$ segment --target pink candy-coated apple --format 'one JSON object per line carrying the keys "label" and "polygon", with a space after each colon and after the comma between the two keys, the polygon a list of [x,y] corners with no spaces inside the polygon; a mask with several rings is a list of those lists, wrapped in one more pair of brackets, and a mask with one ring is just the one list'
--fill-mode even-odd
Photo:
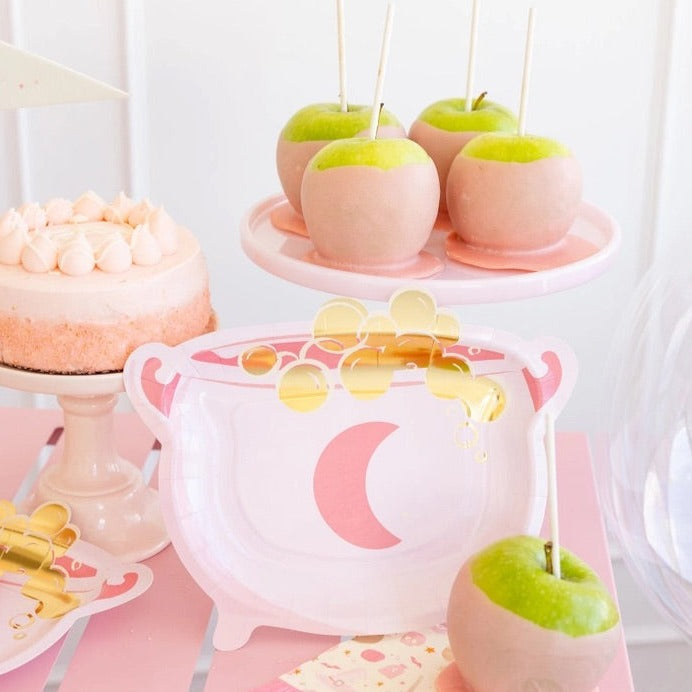
{"label": "pink candy-coated apple", "polygon": [[558,579],[546,569],[545,544],[539,537],[515,536],[498,541],[470,558],[463,566],[452,587],[447,614],[447,624],[452,651],[463,680],[476,692],[524,692],[528,690],[544,690],[552,692],[592,692],[614,658],[621,636],[621,627],[617,609],[604,585],[590,568],[566,550],[561,551],[562,578]]}
{"label": "pink candy-coated apple", "polygon": [[[283,128],[278,138],[276,150],[276,162],[278,175],[285,194],[292,207],[300,214],[302,213],[300,194],[303,175],[306,167],[311,158],[328,143],[337,139],[364,136],[368,133],[371,114],[371,106],[350,105],[345,113],[341,111],[338,103],[320,103],[307,106],[293,115]],[[395,116],[383,109],[380,114],[380,126],[377,137],[404,137],[406,132]]]}
{"label": "pink candy-coated apple", "polygon": [[301,194],[303,212],[308,232],[319,256],[333,266],[362,271],[377,271],[380,267],[393,269],[413,263],[430,236],[437,214],[439,199],[439,182],[434,163],[420,146],[408,139],[377,139],[359,138],[333,142],[319,152],[311,161],[304,175]]}
{"label": "pink candy-coated apple", "polygon": [[446,191],[447,206],[454,232],[469,245],[498,252],[507,251],[517,252],[542,250],[553,246],[564,238],[576,218],[581,201],[582,187],[581,169],[578,162],[566,147],[552,140],[537,137],[493,133],[478,136],[466,145],[454,160],[450,169]]}

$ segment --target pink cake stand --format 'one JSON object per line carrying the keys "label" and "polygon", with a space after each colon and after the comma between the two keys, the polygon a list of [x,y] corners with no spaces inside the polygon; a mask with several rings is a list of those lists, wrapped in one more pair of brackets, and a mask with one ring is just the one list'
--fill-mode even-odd
{"label": "pink cake stand", "polygon": [[21,511],[31,511],[45,501],[62,501],[72,509],[72,520],[80,529],[81,537],[128,562],[136,562],[150,557],[165,547],[169,541],[160,508],[157,492],[145,485],[141,472],[137,467],[117,454],[115,444],[113,411],[120,392],[124,391],[122,373],[87,375],[57,375],[38,373],[0,366],[0,385],[26,392],[56,395],[64,416],[64,448],[61,458],[42,471]]}

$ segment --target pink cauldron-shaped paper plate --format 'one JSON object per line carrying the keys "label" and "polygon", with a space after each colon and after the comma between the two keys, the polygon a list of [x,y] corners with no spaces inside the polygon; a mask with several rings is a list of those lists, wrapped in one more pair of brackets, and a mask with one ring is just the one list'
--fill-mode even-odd
{"label": "pink cauldron-shaped paper plate", "polygon": [[187,569],[218,607],[219,618],[213,644],[222,650],[243,646],[255,626],[270,625],[317,633],[380,634],[431,626],[443,621],[451,584],[462,562],[478,547],[507,534],[540,530],[546,503],[545,412],[555,415],[564,407],[576,377],[576,361],[567,346],[551,340],[526,341],[489,328],[463,326],[460,340],[402,332],[345,338],[337,347],[306,324],[271,325],[217,331],[172,348],[154,343],[138,348],[125,365],[125,383],[131,402],[162,444],[159,485],[163,512],[172,541]]}

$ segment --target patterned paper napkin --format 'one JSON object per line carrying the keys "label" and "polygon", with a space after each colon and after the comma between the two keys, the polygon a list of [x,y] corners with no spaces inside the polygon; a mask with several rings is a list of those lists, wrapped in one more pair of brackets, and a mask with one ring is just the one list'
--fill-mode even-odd
{"label": "patterned paper napkin", "polygon": [[447,667],[453,658],[450,650],[445,625],[440,625],[433,628],[385,636],[361,636],[343,641],[312,660],[304,663],[264,686],[258,688],[253,692],[324,692],[335,689],[340,692],[375,691],[428,692],[435,689],[435,681],[440,672]]}

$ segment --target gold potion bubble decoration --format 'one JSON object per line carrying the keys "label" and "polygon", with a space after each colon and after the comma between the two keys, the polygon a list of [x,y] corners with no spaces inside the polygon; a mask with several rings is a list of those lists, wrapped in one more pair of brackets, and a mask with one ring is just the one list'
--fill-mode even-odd
{"label": "gold potion bubble decoration", "polygon": [[79,530],[73,525],[69,524],[70,510],[60,503],[47,503],[40,506],[29,516],[19,515],[11,502],[0,499],[0,578],[10,574],[13,578],[23,580],[20,593],[37,603],[33,612],[17,614],[11,618],[8,624],[15,632],[14,639],[25,636],[22,631],[31,626],[37,617],[45,619],[59,618],[80,605],[80,599],[76,596],[66,592],[66,572],[54,563],[57,558],[62,557],[79,537]]}
{"label": "gold potion bubble decoration", "polygon": [[[502,386],[490,378],[474,375],[470,362],[450,349],[462,342],[461,328],[455,314],[438,308],[434,299],[427,291],[403,290],[392,297],[386,312],[371,312],[359,301],[347,297],[329,300],[318,310],[312,325],[312,338],[306,341],[298,355],[277,353],[273,346],[263,344],[253,345],[241,354],[240,363],[247,374],[261,376],[278,371],[277,390],[280,401],[291,409],[300,412],[315,411],[328,400],[330,388],[329,367],[314,353],[340,357],[337,368],[339,384],[355,398],[361,400],[376,399],[390,390],[398,371],[425,369],[425,385],[433,397],[459,402],[466,419],[457,433],[460,447],[474,447],[479,437],[475,424],[495,421],[505,408],[506,400]],[[479,461],[485,460],[487,453],[476,455]]]}

